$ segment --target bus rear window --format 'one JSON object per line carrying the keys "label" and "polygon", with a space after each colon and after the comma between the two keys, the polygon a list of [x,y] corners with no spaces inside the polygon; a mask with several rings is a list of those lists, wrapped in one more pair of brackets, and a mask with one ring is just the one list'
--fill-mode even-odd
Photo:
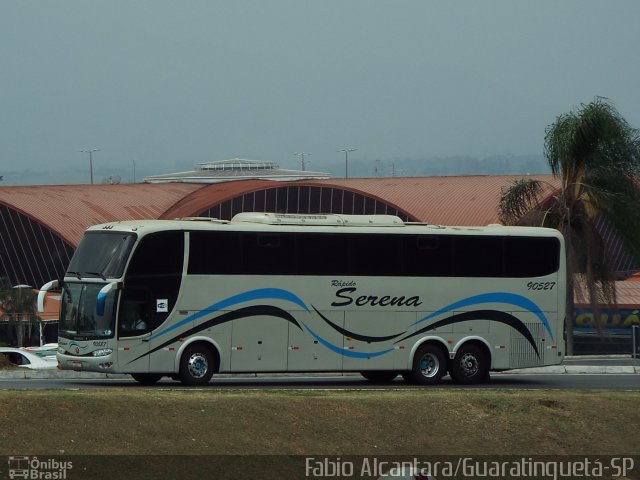
{"label": "bus rear window", "polygon": [[510,277],[538,277],[557,272],[559,268],[560,258],[560,243],[557,238],[549,237],[507,237],[505,240],[505,276]]}

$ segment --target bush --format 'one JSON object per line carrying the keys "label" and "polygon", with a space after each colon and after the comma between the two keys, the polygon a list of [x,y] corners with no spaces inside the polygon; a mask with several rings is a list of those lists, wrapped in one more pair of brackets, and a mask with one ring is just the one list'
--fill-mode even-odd
{"label": "bush", "polygon": [[14,366],[8,359],[6,355],[2,354],[0,354],[0,369],[6,369],[10,368]]}

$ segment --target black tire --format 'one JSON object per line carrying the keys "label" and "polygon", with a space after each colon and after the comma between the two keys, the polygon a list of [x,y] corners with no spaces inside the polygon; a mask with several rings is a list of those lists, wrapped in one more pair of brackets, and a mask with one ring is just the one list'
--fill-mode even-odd
{"label": "black tire", "polygon": [[449,372],[451,377],[456,383],[463,384],[475,384],[485,382],[489,377],[489,360],[488,356],[483,349],[475,345],[463,345],[457,352],[455,357],[449,367]]}
{"label": "black tire", "polygon": [[414,357],[412,369],[409,373],[410,383],[422,385],[430,385],[437,384],[446,373],[446,360],[442,349],[434,344],[425,344],[419,347]]}
{"label": "black tire", "polygon": [[364,371],[360,373],[363,377],[371,382],[376,383],[390,383],[398,376],[398,372],[388,371]]}
{"label": "black tire", "polygon": [[130,375],[138,382],[143,385],[153,385],[157,383],[163,376],[162,374],[146,373],[134,373]]}
{"label": "black tire", "polygon": [[215,358],[211,348],[204,344],[198,343],[187,347],[183,353],[180,361],[179,378],[185,385],[194,386],[200,386],[208,384],[214,372],[218,368],[215,364]]}

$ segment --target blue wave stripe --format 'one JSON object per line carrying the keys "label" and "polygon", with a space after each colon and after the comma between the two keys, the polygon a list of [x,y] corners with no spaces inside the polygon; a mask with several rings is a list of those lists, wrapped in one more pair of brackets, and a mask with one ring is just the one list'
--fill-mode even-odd
{"label": "blue wave stripe", "polygon": [[393,348],[382,351],[372,352],[356,352],[341,348],[329,342],[318,335],[313,331],[303,322],[301,322],[307,331],[317,340],[323,345],[334,352],[344,356],[355,358],[371,358],[380,356],[388,353],[393,351]]}
{"label": "blue wave stripe", "polygon": [[291,302],[299,306],[309,313],[309,309],[299,297],[288,291],[282,289],[272,288],[263,288],[241,293],[220,301],[209,306],[204,309],[189,316],[174,325],[158,332],[148,339],[152,340],[193,321],[203,316],[226,308],[237,304],[256,300],[269,299],[283,300]]}
{"label": "blue wave stripe", "polygon": [[541,322],[545,327],[553,340],[554,336],[546,317],[535,303],[523,296],[505,292],[490,293],[482,294],[470,297],[451,304],[416,321],[413,325],[426,321],[432,318],[459,308],[463,308],[472,305],[487,303],[502,303],[514,305],[523,308],[536,315]]}

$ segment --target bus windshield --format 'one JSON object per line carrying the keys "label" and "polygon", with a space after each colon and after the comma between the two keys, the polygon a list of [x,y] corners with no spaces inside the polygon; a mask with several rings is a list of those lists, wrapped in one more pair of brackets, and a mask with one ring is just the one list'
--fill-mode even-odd
{"label": "bus windshield", "polygon": [[86,276],[109,278],[119,278],[122,274],[128,258],[137,237],[136,234],[111,232],[88,232],[81,241],[71,260],[66,274],[80,278]]}
{"label": "bus windshield", "polygon": [[103,315],[99,315],[96,309],[98,294],[105,284],[101,283],[74,283],[66,282],[63,287],[60,318],[59,323],[59,335],[66,338],[77,339],[88,339],[111,338],[114,334],[115,316],[117,294],[116,290],[106,295]]}

